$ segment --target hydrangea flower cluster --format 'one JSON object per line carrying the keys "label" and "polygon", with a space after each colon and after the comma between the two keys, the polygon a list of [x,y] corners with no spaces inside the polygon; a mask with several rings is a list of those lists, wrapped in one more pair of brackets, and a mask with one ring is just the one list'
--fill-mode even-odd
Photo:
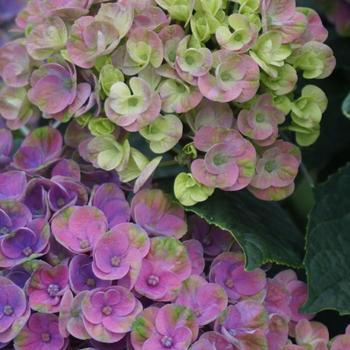
{"label": "hydrangea flower cluster", "polygon": [[[64,150],[61,134],[53,127],[42,127],[29,134],[15,153],[9,141],[5,150],[0,179],[1,186],[0,197],[0,348],[13,348],[17,350],[51,349],[56,350],[74,349],[195,350],[226,350],[248,349],[271,350],[347,349],[350,345],[349,332],[330,340],[327,327],[310,319],[314,316],[301,313],[300,308],[307,298],[307,287],[292,270],[286,270],[272,276],[268,269],[259,268],[246,272],[243,252],[230,233],[207,223],[195,214],[187,215],[182,207],[161,190],[147,187],[132,196],[132,188],[123,186],[114,171],[99,170],[79,158],[73,160],[75,150],[67,145]],[[275,161],[297,156],[289,144],[278,141],[282,146],[271,149],[275,152],[283,151],[282,155],[273,153]],[[230,130],[227,137],[240,137],[237,131]],[[4,127],[3,131],[10,141],[11,135]]]}
{"label": "hydrangea flower cluster", "polygon": [[[174,163],[182,166],[183,172],[178,171],[174,186],[175,197],[184,205],[189,206],[206,200],[215,190],[234,191],[246,189],[261,200],[281,200],[292,194],[301,159],[299,147],[287,140],[294,139],[299,146],[309,146],[318,139],[323,111],[327,108],[327,97],[316,85],[305,85],[300,93],[297,87],[298,75],[306,79],[323,79],[331,74],[336,63],[332,50],[324,43],[328,36],[318,14],[313,9],[297,7],[294,0],[190,0],[124,0],[114,1],[92,0],[77,1],[69,0],[59,1],[29,0],[16,19],[17,30],[24,36],[0,47],[0,76],[5,83],[0,92],[0,114],[9,129],[29,130],[36,125],[40,116],[56,127],[61,123],[67,123],[66,144],[77,149],[80,157],[97,168],[107,171],[114,171],[122,183],[132,186],[135,193],[144,187],[157,169]],[[40,135],[33,133],[22,145],[14,161],[18,169],[32,172],[56,159],[55,147],[61,145],[60,137],[51,130],[53,142],[42,152]],[[50,179],[31,182],[33,192],[41,186],[50,187],[50,192],[66,191],[65,197],[78,195],[80,202],[86,201],[86,193],[77,183],[54,175]]]}
{"label": "hydrangea flower cluster", "polygon": [[[327,105],[326,95],[315,85],[306,85],[296,94],[297,71],[306,79],[324,78],[333,71],[334,59],[331,49],[324,44],[327,34],[317,14],[311,9],[297,8],[293,1],[267,0],[118,0],[30,0],[16,18],[17,31],[24,35],[0,47],[0,76],[3,81],[0,96],[0,349],[31,350],[42,349],[139,350],[275,350],[344,349],[349,346],[349,332],[330,340],[327,328],[299,310],[307,297],[307,285],[290,269],[274,275],[265,267],[247,271],[243,252],[230,233],[208,223],[194,214],[188,215],[180,204],[190,206],[206,200],[216,190],[237,191],[245,188],[261,200],[280,200],[292,193],[301,160],[300,147],[283,137],[282,130],[294,134],[297,145],[306,146],[317,140],[322,115]],[[177,174],[174,189],[177,199],[152,185],[152,177],[156,170],[174,161],[187,170]],[[24,140],[13,137],[22,133]]]}

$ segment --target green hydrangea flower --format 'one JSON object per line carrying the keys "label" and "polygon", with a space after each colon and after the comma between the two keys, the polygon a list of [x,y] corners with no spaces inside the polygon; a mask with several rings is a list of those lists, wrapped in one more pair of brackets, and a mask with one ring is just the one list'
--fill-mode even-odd
{"label": "green hydrangea flower", "polygon": [[109,96],[110,90],[113,84],[117,82],[124,82],[124,76],[122,72],[117,68],[116,68],[111,64],[107,64],[102,67],[102,68],[100,72],[99,80],[103,91],[107,96]]}
{"label": "green hydrangea flower", "polygon": [[209,188],[201,184],[195,180],[191,174],[187,173],[179,173],[175,180],[174,187],[174,192],[175,196],[180,203],[185,206],[192,206],[200,202],[207,200],[214,192],[214,188]]}
{"label": "green hydrangea flower", "polygon": [[140,130],[140,134],[150,143],[150,147],[153,152],[159,154],[165,153],[174,147],[182,137],[183,127],[181,120],[175,115],[166,115],[164,116],[159,116],[153,123],[149,125],[145,128]]}
{"label": "green hydrangea flower", "polygon": [[275,78],[279,77],[278,76],[278,68],[283,66],[285,64],[285,60],[291,55],[292,51],[291,46],[282,43],[283,39],[282,34],[276,31],[269,31],[260,36],[257,41],[250,53],[251,56],[267,74]]}
{"label": "green hydrangea flower", "polygon": [[322,115],[326,110],[328,102],[327,97],[321,89],[313,85],[308,85],[303,88],[301,97],[292,103],[291,110],[292,125],[288,128],[296,133],[297,143],[302,146],[309,146],[317,140],[320,132],[320,124],[322,117]]}
{"label": "green hydrangea flower", "polygon": [[125,166],[123,170],[119,171],[118,172],[119,177],[122,182],[129,182],[139,177],[143,170],[149,163],[149,161],[141,152],[134,148],[130,148],[130,157],[129,157],[127,165]]}
{"label": "green hydrangea flower", "polygon": [[189,20],[192,14],[194,7],[195,0],[156,0],[157,4],[164,9],[167,10],[171,18],[174,20],[182,21],[187,23]]}
{"label": "green hydrangea flower", "polygon": [[102,136],[106,135],[111,134],[113,133],[116,127],[116,125],[107,118],[101,118],[103,117],[98,118],[91,118],[88,124],[88,127],[90,131],[93,136]]}
{"label": "green hydrangea flower", "polygon": [[260,0],[232,0],[235,2],[239,4],[239,13],[246,14],[250,14],[258,12],[260,8]]}

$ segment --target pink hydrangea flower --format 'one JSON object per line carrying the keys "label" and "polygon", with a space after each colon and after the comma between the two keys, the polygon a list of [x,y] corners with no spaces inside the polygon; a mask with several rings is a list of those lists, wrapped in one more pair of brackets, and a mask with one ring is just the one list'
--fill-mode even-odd
{"label": "pink hydrangea flower", "polygon": [[163,43],[164,51],[164,58],[167,63],[173,68],[175,68],[176,55],[176,51],[179,44],[181,40],[185,37],[185,33],[183,29],[180,25],[176,24],[172,24],[163,28],[159,33],[159,36]]}
{"label": "pink hydrangea flower", "polygon": [[6,44],[0,48],[0,76],[4,81],[7,86],[16,88],[23,87],[27,85],[29,81],[30,71],[30,59],[27,53],[25,46],[18,42],[14,41]]}
{"label": "pink hydrangea flower", "polygon": [[91,16],[83,16],[76,20],[72,27],[71,33],[67,43],[67,47],[68,55],[75,65],[84,68],[92,68],[95,64],[98,57],[109,54],[116,49],[120,41],[126,34],[129,30],[132,24],[133,16],[133,9],[127,4],[111,3],[102,5],[99,11],[95,17]]}
{"label": "pink hydrangea flower", "polygon": [[266,336],[268,344],[268,350],[279,350],[283,349],[283,347],[288,341],[288,332],[289,334],[288,320],[282,316],[278,314],[273,314],[273,313],[269,315],[268,328],[266,332]]}
{"label": "pink hydrangea flower", "polygon": [[202,244],[198,240],[194,239],[190,239],[190,240],[183,241],[183,243],[187,250],[189,257],[191,261],[191,275],[200,275],[203,273],[205,266],[204,252]]}
{"label": "pink hydrangea flower", "polygon": [[212,322],[218,317],[220,313],[224,311],[228,303],[228,298],[224,289],[216,283],[209,283],[202,277],[193,274],[190,278],[184,281],[181,289],[175,302],[176,304],[183,305],[193,310],[194,314],[196,315],[199,326],[203,326]]}
{"label": "pink hydrangea flower", "polygon": [[85,15],[88,11],[94,0],[55,0],[48,2],[44,2],[41,0],[29,0],[26,7],[20,12],[16,19],[16,23],[18,27],[24,30],[28,24],[39,24],[43,22],[46,18],[54,16],[58,16],[66,20],[73,20],[81,16]]}
{"label": "pink hydrangea flower", "polygon": [[96,276],[104,280],[120,280],[129,274],[129,278],[132,282],[131,289],[136,281],[141,268],[142,258],[147,255],[150,247],[150,241],[145,231],[137,225],[124,223],[116,226],[110,231],[104,234],[97,242],[93,251],[93,263],[92,267]]}
{"label": "pink hydrangea flower", "polygon": [[150,235],[173,236],[178,239],[185,235],[187,231],[187,225],[185,219],[185,214],[183,208],[177,204],[171,201],[170,197],[160,190],[151,189],[153,190],[146,189],[137,193],[132,200],[131,205],[131,211],[132,217],[136,223],[143,227]]}
{"label": "pink hydrangea flower", "polygon": [[42,349],[46,348],[52,350],[65,350],[68,345],[68,341],[60,334],[58,324],[58,318],[55,314],[35,313],[31,315],[31,316],[28,322],[15,339],[14,344],[14,348],[17,350],[33,350]]}
{"label": "pink hydrangea flower", "polygon": [[122,339],[131,329],[132,324],[135,318],[142,310],[142,304],[136,299],[134,295],[125,288],[120,286],[112,286],[110,287],[96,289],[88,293],[82,301],[82,316],[85,328],[89,335],[94,339],[106,343],[113,343]]}
{"label": "pink hydrangea flower", "polygon": [[290,317],[291,321],[297,322],[303,319],[309,320],[313,318],[314,315],[301,313],[299,310],[302,305],[306,302],[307,298],[307,286],[305,282],[298,280],[296,273],[292,270],[285,270],[276,275],[273,280],[274,280],[282,284],[289,291],[290,295],[289,303],[290,313]]}
{"label": "pink hydrangea flower", "polygon": [[298,169],[301,162],[301,153],[298,147],[290,143],[284,141],[278,140],[261,154],[257,162],[256,168],[256,172],[248,188],[257,198],[265,200],[280,200],[285,198],[293,192],[294,188],[294,179],[298,173]]}
{"label": "pink hydrangea flower", "polygon": [[220,332],[224,335],[234,344],[240,349],[245,350],[267,350],[267,341],[264,330],[268,320],[268,315],[265,309],[259,302],[247,300],[245,301],[241,301],[234,305],[230,305],[222,315],[216,320],[214,328],[215,330]]}
{"label": "pink hydrangea flower", "polygon": [[234,121],[233,112],[228,103],[221,103],[215,102],[205,99],[203,99],[196,109],[193,124],[194,129],[198,130],[202,127],[206,126],[224,128],[229,129],[233,127]]}
{"label": "pink hydrangea flower", "polygon": [[96,187],[93,193],[92,198],[92,205],[101,210],[105,215],[108,221],[109,227],[111,229],[115,226],[121,223],[128,222],[130,219],[130,208],[128,203],[125,198],[123,191],[114,183],[105,183],[101,185]]}
{"label": "pink hydrangea flower", "polygon": [[65,209],[53,218],[51,225],[52,233],[58,242],[73,253],[78,254],[91,251],[96,244],[98,239],[107,231],[108,224],[105,215],[98,209],[94,207],[82,206],[83,207],[73,206]]}
{"label": "pink hydrangea flower", "polygon": [[295,0],[262,0],[261,5],[261,11],[263,19],[263,23],[265,31],[270,30],[275,30],[280,31],[283,35],[283,42],[286,43],[292,42],[300,37],[306,29],[307,24],[307,20],[304,14],[298,11],[297,12]]}
{"label": "pink hydrangea flower", "polygon": [[266,281],[265,272],[259,268],[249,272],[245,271],[244,266],[244,257],[242,253],[238,252],[229,252],[218,255],[213,261],[210,269],[209,280],[218,284],[224,288],[231,302],[235,302],[243,298],[251,297],[261,292],[266,287]]}
{"label": "pink hydrangea flower", "polygon": [[60,306],[59,319],[59,331],[62,336],[67,337],[70,335],[78,339],[83,340],[91,339],[85,328],[82,316],[82,302],[87,295],[88,295],[88,291],[84,291],[79,293],[74,297],[72,292],[69,289],[64,295],[61,302]]}
{"label": "pink hydrangea flower", "polygon": [[341,350],[345,349],[350,348],[350,329],[349,325],[346,329],[346,330],[345,334],[335,337],[331,342],[331,346],[330,350]]}
{"label": "pink hydrangea flower", "polygon": [[219,188],[228,191],[236,191],[246,187],[250,182],[254,173],[256,157],[256,151],[252,144],[241,135],[238,131],[218,128],[206,127],[202,127],[195,135],[194,143],[197,149],[207,152],[204,159],[197,159],[192,162],[191,167],[191,171],[195,179],[202,184],[211,188]]}
{"label": "pink hydrangea flower", "polygon": [[318,322],[313,321],[311,322],[307,320],[303,319],[298,322],[295,328],[295,337],[297,344],[306,348],[312,348],[310,349],[320,350],[327,349],[327,345],[329,340],[329,335],[327,327],[322,324]]}
{"label": "pink hydrangea flower", "polygon": [[31,88],[28,92],[28,99],[44,113],[48,115],[53,115],[62,111],[70,105],[72,104],[76,96],[77,90],[77,79],[75,66],[67,63],[60,64],[59,62],[56,63],[49,63],[41,65],[38,69],[34,71],[31,77]]}
{"label": "pink hydrangea flower", "polygon": [[20,147],[15,154],[13,159],[13,163],[16,168],[30,172],[36,172],[43,169],[55,161],[61,155],[63,141],[60,132],[56,129],[49,127],[42,127],[34,130],[25,138]]}
{"label": "pink hydrangea flower", "polygon": [[278,126],[285,121],[284,113],[277,109],[273,104],[272,96],[268,94],[260,95],[254,105],[248,110],[242,109],[238,116],[237,123],[237,127],[242,134],[251,139],[260,146],[268,146],[274,143],[278,136]]}
{"label": "pink hydrangea flower", "polygon": [[131,336],[131,342],[136,349],[149,350],[164,350],[168,349],[175,350],[187,350],[192,342],[192,341],[196,339],[198,334],[198,325],[195,317],[191,310],[183,306],[172,304],[168,304],[159,309],[151,308],[151,310],[145,309],[135,321],[133,325]]}
{"label": "pink hydrangea flower", "polygon": [[257,92],[259,85],[259,67],[251,57],[245,54],[241,55],[225,50],[220,50],[213,53],[213,68],[215,68],[215,75],[209,74],[199,77],[198,82],[198,86],[201,93],[210,100],[220,102],[229,102],[233,101],[240,102],[245,102],[251,99]]}
{"label": "pink hydrangea flower", "polygon": [[134,288],[139,294],[143,295],[152,300],[167,301],[175,300],[177,290],[181,287],[181,283],[189,277],[191,272],[191,264],[186,247],[176,239],[171,237],[156,237],[151,239],[151,247],[149,252],[145,259],[143,259],[140,273]]}
{"label": "pink hydrangea flower", "polygon": [[202,334],[198,341],[197,341],[192,345],[191,350],[237,350],[236,346],[231,343],[227,338],[220,333],[214,331],[210,331]]}
{"label": "pink hydrangea flower", "polygon": [[15,266],[46,254],[50,247],[49,244],[50,231],[49,226],[43,219],[37,219],[28,223],[27,227],[21,227],[14,231],[0,238],[0,267],[7,268]]}
{"label": "pink hydrangea flower", "polygon": [[151,31],[159,31],[160,29],[167,28],[170,22],[169,18],[161,8],[153,6],[147,6],[144,11],[137,13],[134,18],[133,25],[131,29],[132,30],[139,27],[144,28]]}
{"label": "pink hydrangea flower", "polygon": [[129,82],[130,88],[124,82],[117,82],[112,87],[109,96],[105,102],[105,110],[108,118],[118,125],[129,131],[138,131],[148,125],[158,117],[161,109],[161,102],[159,94],[153,90],[147,82],[140,78],[132,77]]}
{"label": "pink hydrangea flower", "polygon": [[14,339],[25,325],[30,315],[30,309],[27,302],[26,296],[24,291],[10,280],[4,277],[0,277],[0,286],[1,290],[0,303],[0,308],[1,312],[0,317],[0,343],[7,343]]}
{"label": "pink hydrangea flower", "polygon": [[222,230],[214,225],[210,225],[203,219],[196,215],[190,215],[188,219],[189,230],[189,234],[194,238],[201,242],[205,254],[209,255],[214,257],[225,251],[229,250],[233,243],[234,239],[231,234],[227,231]]}
{"label": "pink hydrangea flower", "polygon": [[55,313],[59,311],[62,298],[69,289],[68,267],[65,265],[58,265],[54,267],[47,264],[44,264],[35,270],[27,284],[27,291],[29,298],[29,304],[33,311],[48,313]]}

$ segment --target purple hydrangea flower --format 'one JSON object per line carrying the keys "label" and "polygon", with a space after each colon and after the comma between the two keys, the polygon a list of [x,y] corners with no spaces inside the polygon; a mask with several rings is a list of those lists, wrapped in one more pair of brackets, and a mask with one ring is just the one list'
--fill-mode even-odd
{"label": "purple hydrangea flower", "polygon": [[37,219],[28,223],[27,227],[21,227],[14,231],[0,238],[0,267],[12,267],[46,254],[49,249],[49,242],[50,232],[49,225],[42,219]]}
{"label": "purple hydrangea flower", "polygon": [[10,163],[11,159],[11,155],[13,144],[13,138],[12,134],[8,129],[2,128],[0,130],[0,167],[4,167]]}
{"label": "purple hydrangea flower", "polygon": [[209,283],[202,277],[193,275],[185,281],[184,281],[181,289],[175,302],[176,304],[183,305],[193,310],[194,314],[196,315],[199,326],[203,326],[212,322],[218,317],[220,313],[224,311],[228,303],[228,298],[224,289],[216,283]]}
{"label": "purple hydrangea flower", "polygon": [[0,277],[0,291],[1,289],[0,298],[0,343],[5,343],[9,342],[14,339],[26,323],[30,315],[30,309],[27,302],[26,296],[23,290],[9,279],[4,277]]}
{"label": "purple hydrangea flower", "polygon": [[205,267],[205,263],[203,247],[201,243],[198,240],[192,239],[184,241],[183,242],[183,243],[187,250],[189,257],[191,261],[191,275],[201,275],[203,272]]}
{"label": "purple hydrangea flower", "polygon": [[15,350],[35,350],[39,349],[62,350],[67,349],[68,341],[60,334],[58,324],[58,317],[53,314],[35,313],[31,315],[31,317],[26,325],[15,339],[14,344]]}
{"label": "purple hydrangea flower", "polygon": [[150,251],[146,257],[142,262],[141,270],[134,289],[140,294],[145,296],[152,300],[163,301],[170,301],[175,299],[177,290],[181,287],[181,283],[189,277],[191,272],[191,263],[185,246],[179,241],[171,237],[157,237],[151,239],[151,247]]}
{"label": "purple hydrangea flower", "polygon": [[110,286],[112,287],[101,288],[88,292],[83,301],[82,302],[82,315],[84,324],[87,332],[95,340],[106,343],[113,343],[122,339],[131,329],[132,324],[135,318],[142,310],[142,304],[136,299],[134,295],[125,288],[120,286]]}
{"label": "purple hydrangea flower", "polygon": [[72,292],[68,289],[67,292],[63,295],[60,306],[59,317],[59,330],[62,336],[67,337],[71,335],[76,338],[82,340],[86,340],[91,338],[87,332],[84,325],[82,317],[82,302],[87,295],[88,295],[88,291],[84,291],[79,293],[74,297]]}
{"label": "purple hydrangea flower", "polygon": [[185,219],[184,209],[179,205],[171,201],[170,197],[160,190],[150,190],[146,189],[139,192],[133,198],[131,205],[131,214],[136,223],[143,227],[150,235],[173,236],[179,239],[187,232],[187,225]]}
{"label": "purple hydrangea flower", "polygon": [[26,50],[25,46],[18,42],[14,41],[6,44],[0,48],[0,76],[9,87],[18,88],[26,86],[28,82],[30,74],[30,59]]}
{"label": "purple hydrangea flower", "polygon": [[48,127],[42,127],[34,130],[27,136],[14,156],[13,163],[16,168],[30,172],[36,172],[44,168],[53,162],[57,160],[61,153],[63,140],[60,132],[54,128]]}
{"label": "purple hydrangea flower", "polygon": [[248,300],[241,301],[234,305],[230,305],[222,315],[216,320],[214,329],[222,334],[240,349],[245,350],[256,350],[267,349],[267,341],[264,330],[268,320],[268,315],[264,307],[259,302]]}
{"label": "purple hydrangea flower", "polygon": [[78,254],[91,251],[96,244],[97,240],[107,231],[107,220],[103,213],[98,209],[94,207],[84,206],[81,207],[77,206],[69,207],[58,213],[58,215],[53,218],[51,225],[52,233],[58,242],[73,253]]}
{"label": "purple hydrangea flower", "polygon": [[51,313],[55,313],[59,311],[62,298],[69,288],[68,269],[67,265],[60,265],[53,267],[47,264],[41,266],[36,270],[35,270],[27,284],[27,291],[29,298],[29,304],[32,309],[39,312]]}
{"label": "purple hydrangea flower", "polygon": [[192,341],[196,339],[198,334],[198,324],[194,315],[191,310],[183,306],[172,304],[168,304],[159,309],[151,308],[151,313],[146,308],[135,321],[132,328],[131,339],[132,344],[136,349],[149,350],[187,350],[189,347]]}
{"label": "purple hydrangea flower", "polygon": [[22,227],[26,227],[31,220],[32,216],[28,208],[23,204],[14,200],[0,200],[0,236],[8,234]]}
{"label": "purple hydrangea flower", "polygon": [[58,176],[68,177],[74,179],[78,181],[82,180],[81,179],[80,167],[78,163],[71,159],[60,159],[55,165],[51,171],[51,177]]}
{"label": "purple hydrangea flower", "polygon": [[198,341],[193,344],[191,348],[191,350],[236,350],[236,348],[226,337],[219,333],[214,331],[209,331],[211,332],[206,332],[202,334]]}
{"label": "purple hydrangea flower", "polygon": [[130,219],[130,208],[128,203],[125,198],[123,191],[114,183],[105,183],[101,185],[96,187],[93,193],[91,202],[93,206],[100,209],[105,215],[108,221],[109,229],[111,229],[115,226],[121,223],[128,222]]}
{"label": "purple hydrangea flower", "polygon": [[269,314],[268,329],[266,333],[266,336],[268,344],[268,349],[274,350],[278,350],[282,349],[285,344],[287,344],[288,340],[289,329],[288,324],[288,320],[282,316],[278,314]]}
{"label": "purple hydrangea flower", "polygon": [[189,233],[193,238],[198,240],[202,244],[204,253],[210,256],[216,256],[225,251],[230,249],[230,248],[234,242],[234,239],[231,234],[227,231],[222,230],[214,225],[210,225],[203,219],[198,216],[193,214],[189,216],[188,221],[189,229]]}
{"label": "purple hydrangea flower", "polygon": [[223,253],[216,257],[212,263],[209,276],[209,280],[222,286],[225,290],[231,302],[235,302],[246,297],[251,297],[261,292],[266,287],[266,281],[265,272],[259,268],[249,272],[245,271],[244,266],[244,257],[242,253],[238,252],[226,252],[228,253]]}
{"label": "purple hydrangea flower", "polygon": [[2,172],[0,175],[0,200],[6,200],[15,199],[17,200],[22,199],[27,183],[25,172],[21,171],[11,170],[10,171]]}
{"label": "purple hydrangea flower", "polygon": [[150,242],[146,232],[139,226],[132,224],[125,223],[116,226],[110,231],[103,235],[97,242],[93,251],[93,263],[92,267],[95,275],[104,280],[120,280],[124,278],[124,284],[129,284],[128,287],[132,288],[136,281],[140,272],[142,259],[148,253],[150,246]]}
{"label": "purple hydrangea flower", "polygon": [[93,258],[83,254],[73,256],[69,264],[69,280],[71,288],[76,294],[85,290],[91,290],[97,288],[110,286],[111,282],[99,279],[93,272],[92,266]]}

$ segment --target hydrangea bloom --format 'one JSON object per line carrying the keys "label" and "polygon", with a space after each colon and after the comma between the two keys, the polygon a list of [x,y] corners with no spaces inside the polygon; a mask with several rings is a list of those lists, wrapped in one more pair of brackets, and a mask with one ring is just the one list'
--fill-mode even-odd
{"label": "hydrangea bloom", "polygon": [[48,347],[53,350],[64,350],[67,348],[68,342],[63,338],[59,332],[58,321],[58,316],[51,314],[40,313],[32,314],[28,322],[16,338],[14,344],[14,348],[17,350],[31,350],[43,348]]}
{"label": "hydrangea bloom", "polygon": [[[186,211],[165,189],[163,177],[172,174],[175,198],[184,206],[192,206],[205,201],[215,192],[247,189],[262,200],[283,199],[292,192],[301,160],[299,146],[309,146],[319,137],[321,117],[327,106],[327,97],[317,86],[301,83],[298,78],[310,79],[327,77],[333,70],[335,62],[332,50],[324,44],[328,34],[317,13],[311,9],[296,7],[295,0],[28,0],[17,18],[14,30],[9,22],[23,0],[0,2],[0,43],[4,22],[8,33],[5,38],[17,37],[0,48],[0,170],[0,348],[60,350],[82,348],[89,350],[268,350],[343,350],[349,345],[349,331],[331,340],[325,327],[299,310],[307,297],[307,287],[290,269],[275,275],[263,267],[245,271],[244,253],[231,234]],[[288,131],[289,142],[284,141],[284,130]]]}
{"label": "hydrangea bloom", "polygon": [[30,309],[24,291],[10,280],[4,277],[0,277],[1,294],[0,305],[1,310],[0,325],[0,343],[7,343],[14,339],[25,325],[30,315]]}

